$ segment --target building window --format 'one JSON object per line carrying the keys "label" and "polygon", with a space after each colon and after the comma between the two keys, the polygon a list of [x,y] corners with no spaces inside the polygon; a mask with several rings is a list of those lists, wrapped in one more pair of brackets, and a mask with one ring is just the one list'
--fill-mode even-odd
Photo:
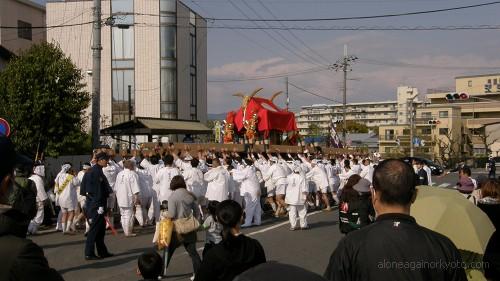
{"label": "building window", "polygon": [[431,112],[422,112],[421,115],[422,118],[432,118],[432,116]]}
{"label": "building window", "polygon": [[190,12],[190,47],[191,51],[190,62],[190,114],[191,120],[197,120],[197,62],[196,55],[197,57],[196,34],[196,28],[195,26],[196,22],[196,18],[194,13]]}
{"label": "building window", "polygon": [[161,118],[170,119],[177,119],[177,109],[176,78],[176,68],[167,68],[163,67],[165,68],[161,68],[160,75],[161,82],[160,87],[160,114]]}
{"label": "building window", "polygon": [[403,135],[410,135],[410,129],[403,129]]}
{"label": "building window", "polygon": [[135,72],[134,68],[135,60],[135,37],[133,22],[134,24],[134,10],[133,1],[123,0],[111,0],[111,7],[112,15],[115,16],[115,25],[120,25],[120,29],[118,26],[113,26],[111,30],[111,36],[112,78],[112,124],[117,124],[125,122],[135,117]]}
{"label": "building window", "polygon": [[448,135],[448,128],[439,128],[439,134],[442,135]]}
{"label": "building window", "polygon": [[448,111],[439,111],[439,118],[448,118]]}
{"label": "building window", "polygon": [[32,41],[32,25],[29,23],[22,21],[18,20],[18,38],[20,38]]}
{"label": "building window", "polygon": [[177,5],[175,0],[160,0],[160,15],[159,19],[160,25],[160,117],[166,119],[178,119],[177,94],[177,80],[176,69],[177,71],[176,59],[177,55],[176,50],[177,50],[176,5]]}
{"label": "building window", "polygon": [[469,80],[468,83],[468,87],[472,87],[472,80]]}
{"label": "building window", "polygon": [[394,140],[394,130],[392,129],[389,129],[385,130],[385,140]]}
{"label": "building window", "polygon": [[432,132],[431,128],[422,128],[421,130],[421,134],[424,135],[430,135]]}
{"label": "building window", "polygon": [[493,79],[493,85],[497,85],[497,79]]}
{"label": "building window", "polygon": [[488,82],[486,83],[491,85],[491,79],[488,79],[487,81]]}
{"label": "building window", "polygon": [[[113,69],[112,72],[112,123],[117,124],[125,122],[134,118],[135,109],[134,84],[134,69],[120,70]],[[129,95],[129,85],[131,90]]]}

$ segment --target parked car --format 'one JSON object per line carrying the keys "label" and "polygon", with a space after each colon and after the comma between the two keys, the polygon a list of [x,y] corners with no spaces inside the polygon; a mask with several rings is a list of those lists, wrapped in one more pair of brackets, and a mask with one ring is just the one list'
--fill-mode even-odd
{"label": "parked car", "polygon": [[443,167],[438,164],[437,164],[430,160],[425,158],[415,157],[405,157],[400,160],[402,160],[406,162],[411,164],[413,159],[422,161],[423,162],[431,169],[431,174],[436,176],[441,175],[444,171]]}

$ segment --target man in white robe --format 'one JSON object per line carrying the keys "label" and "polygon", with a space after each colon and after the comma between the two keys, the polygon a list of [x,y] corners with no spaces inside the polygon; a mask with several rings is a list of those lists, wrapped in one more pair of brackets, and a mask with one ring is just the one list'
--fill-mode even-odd
{"label": "man in white robe", "polygon": [[141,168],[136,167],[136,172],[138,176],[139,182],[139,189],[140,187],[139,197],[140,205],[136,205],[135,217],[141,227],[142,227],[150,223],[148,212],[151,208],[152,200],[154,191],[153,190],[153,179],[149,172],[141,167]]}
{"label": "man in white robe", "polygon": [[204,179],[207,183],[207,189],[205,197],[210,201],[216,201],[221,202],[229,198],[229,172],[221,165],[221,161],[217,158],[212,159],[212,168],[204,175]]}
{"label": "man in white robe", "polygon": [[56,177],[55,182],[54,192],[56,195],[56,203],[60,206],[61,210],[61,223],[63,234],[75,234],[71,229],[74,213],[77,203],[77,196],[76,189],[79,184],[78,178],[70,173],[71,165],[70,163],[66,163],[62,165],[61,170]]}
{"label": "man in white robe", "polygon": [[263,174],[264,180],[266,181],[271,179],[276,187],[276,194],[277,204],[278,206],[275,215],[277,217],[287,212],[286,211],[285,197],[286,191],[286,174],[282,166],[278,164],[278,158],[274,156],[270,156],[270,161],[271,165],[268,170],[267,173]]}
{"label": "man in white robe", "polygon": [[163,201],[168,200],[172,192],[170,185],[171,179],[175,176],[180,174],[179,169],[173,166],[174,161],[174,157],[170,154],[169,154],[164,157],[164,163],[165,167],[160,169],[154,178],[154,182],[158,188],[158,192],[159,196],[158,200],[159,206]]}
{"label": "man in white robe", "polygon": [[140,203],[138,198],[140,190],[139,183],[139,177],[135,171],[134,163],[128,159],[123,162],[124,170],[120,172],[117,176],[115,184],[116,193],[118,206],[120,210],[121,218],[121,222],[124,233],[126,237],[132,237],[136,235],[132,232],[134,219],[133,213],[134,205],[140,205],[137,203]]}
{"label": "man in white robe", "polygon": [[244,199],[245,211],[245,222],[240,227],[249,227],[253,225],[257,226],[261,224],[261,215],[262,211],[260,201],[260,185],[255,172],[255,169],[252,165],[252,161],[248,159],[244,159],[244,169],[237,169],[233,170],[233,179],[236,181],[241,183],[241,187],[240,192]]}
{"label": "man in white robe", "polygon": [[293,173],[287,176],[287,191],[286,195],[285,200],[289,207],[289,212],[290,230],[295,230],[297,225],[297,215],[298,215],[301,229],[307,229],[308,227],[306,216],[307,214],[306,200],[308,193],[308,188],[306,185],[306,180],[304,175],[301,171],[301,167],[297,164],[293,169]]}
{"label": "man in white robe", "polygon": [[312,169],[306,174],[306,178],[314,182],[314,183],[317,188],[317,195],[321,197],[326,207],[324,210],[331,211],[329,200],[328,201],[329,184],[327,175],[324,169],[321,168],[318,164],[319,160],[315,159],[311,162]]}
{"label": "man in white robe", "polygon": [[44,207],[45,203],[48,199],[48,196],[46,192],[43,179],[45,176],[45,167],[40,163],[35,166],[33,171],[33,175],[29,177],[35,184],[37,191],[36,199],[37,211],[36,215],[31,221],[28,227],[28,234],[36,234],[40,225],[43,223],[44,217]]}

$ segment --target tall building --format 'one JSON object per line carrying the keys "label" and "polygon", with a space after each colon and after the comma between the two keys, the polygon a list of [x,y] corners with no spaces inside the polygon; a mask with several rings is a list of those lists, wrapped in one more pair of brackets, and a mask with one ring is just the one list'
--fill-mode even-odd
{"label": "tall building", "polygon": [[46,35],[45,29],[38,28],[34,29],[31,27],[38,27],[45,26],[45,7],[42,6],[28,0],[0,0],[0,26],[7,27],[16,27],[14,28],[0,28],[0,70],[5,67],[10,58],[29,48],[32,44],[45,41]]}
{"label": "tall building", "polygon": [[[418,94],[418,90],[414,87],[402,86],[397,88],[397,100],[393,101],[348,103],[346,106],[346,120],[356,122],[365,125],[370,128],[401,123],[408,123],[408,100]],[[306,136],[310,134],[310,126],[313,124],[318,126],[324,135],[329,132],[331,121],[339,121],[343,120],[343,104],[331,104],[333,105],[319,104],[321,105],[302,106],[300,111],[297,115],[297,125],[301,135]],[[416,99],[414,103],[419,102]]]}
{"label": "tall building", "polygon": [[[428,101],[432,104],[447,104],[459,107],[461,111],[461,116],[465,128],[464,134],[468,135],[471,141],[473,150],[472,152],[476,155],[485,154],[489,151],[496,156],[500,155],[500,73],[489,74],[455,77],[455,91],[450,93],[450,91],[435,91],[427,94]],[[449,95],[455,93],[460,94],[464,93],[469,97],[464,99],[449,99]]]}
{"label": "tall building", "polygon": [[[100,112],[102,128],[121,123],[137,117],[207,121],[207,37],[206,20],[178,0],[102,0],[102,28],[101,32],[102,44]],[[92,92],[92,52],[91,47],[92,39],[93,1],[85,0],[49,0],[47,4],[47,26],[64,25],[66,27],[49,29],[47,33],[48,41],[56,41],[63,50],[84,73],[88,92]]]}

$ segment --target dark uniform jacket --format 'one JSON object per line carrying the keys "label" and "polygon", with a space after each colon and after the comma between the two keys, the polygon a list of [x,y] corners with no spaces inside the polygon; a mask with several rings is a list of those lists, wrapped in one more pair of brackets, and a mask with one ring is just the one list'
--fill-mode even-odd
{"label": "dark uniform jacket", "polygon": [[418,181],[418,185],[428,185],[428,177],[427,173],[424,169],[420,169],[417,171]]}
{"label": "dark uniform jacket", "polygon": [[0,255],[1,259],[0,266],[0,280],[49,280],[64,280],[54,269],[50,268],[41,248],[30,240],[25,238],[29,221],[25,218],[23,214],[15,210],[10,210],[0,215]]}
{"label": "dark uniform jacket", "polygon": [[111,188],[104,174],[100,165],[94,165],[89,171],[84,174],[81,185],[80,191],[80,195],[87,197],[86,204],[86,211],[92,216],[96,212],[99,207],[106,209],[108,195],[111,193]]}
{"label": "dark uniform jacket", "polygon": [[348,281],[352,280],[367,281],[371,280],[390,281],[410,280],[415,281],[428,281],[439,280],[458,281],[467,280],[464,269],[462,267],[460,254],[456,247],[447,237],[418,225],[413,217],[402,214],[385,214],[379,216],[374,223],[350,233],[340,241],[329,262],[324,277],[329,280],[337,280]]}

